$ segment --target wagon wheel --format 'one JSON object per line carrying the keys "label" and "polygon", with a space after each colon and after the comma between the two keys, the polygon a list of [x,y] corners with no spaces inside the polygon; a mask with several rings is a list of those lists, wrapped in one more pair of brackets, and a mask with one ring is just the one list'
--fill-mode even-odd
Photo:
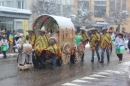
{"label": "wagon wheel", "polygon": [[64,44],[62,51],[62,60],[63,64],[67,64],[70,60],[71,52],[71,47],[70,42],[69,44],[68,42]]}
{"label": "wagon wheel", "polygon": [[78,43],[77,48],[75,51],[75,58],[76,62],[80,62],[83,54],[83,47],[81,46],[84,46],[79,44]]}

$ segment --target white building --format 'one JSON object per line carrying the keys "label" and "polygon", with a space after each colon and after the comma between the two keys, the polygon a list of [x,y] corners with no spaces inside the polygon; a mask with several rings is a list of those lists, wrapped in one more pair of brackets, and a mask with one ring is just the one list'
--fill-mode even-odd
{"label": "white building", "polygon": [[[11,27],[11,29],[16,29],[14,30],[20,29],[24,29],[25,27],[26,26],[22,24],[24,23],[28,20],[29,20],[32,13],[31,12],[29,9],[30,9],[31,1],[33,0],[0,0],[0,28],[4,29],[7,28]],[[31,23],[29,23],[29,27],[27,24],[26,29],[28,29],[31,25]],[[24,21],[25,19],[26,21]]]}
{"label": "white building", "polygon": [[[72,6],[71,8],[73,8],[73,4],[73,0],[0,0],[0,6],[10,7],[11,8],[26,9],[31,10],[32,3],[33,4],[37,3],[41,1],[46,1],[47,2],[57,4],[55,5],[59,6],[59,10],[61,11],[58,12],[60,16],[66,16],[66,15],[65,11],[68,10],[67,6]],[[12,26],[10,26],[10,28],[11,27],[15,29],[24,29],[23,23],[23,19],[18,18],[14,18],[14,20]],[[27,28],[31,28],[32,23],[34,19],[35,19],[33,13],[29,20],[29,27]],[[5,25],[5,28],[8,28],[9,27],[8,25]],[[0,28],[1,26],[2,22],[0,19]]]}

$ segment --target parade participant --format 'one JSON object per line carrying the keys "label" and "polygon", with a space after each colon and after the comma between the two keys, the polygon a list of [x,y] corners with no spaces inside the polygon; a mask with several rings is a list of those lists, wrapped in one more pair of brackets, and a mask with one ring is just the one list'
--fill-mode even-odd
{"label": "parade participant", "polygon": [[[80,28],[81,31],[78,35],[82,36],[83,39],[82,39],[84,42],[84,49],[86,44],[89,40],[89,38],[86,32],[85,28]],[[84,55],[83,53],[82,60],[80,61],[84,61]],[[85,42],[86,42],[86,43],[85,44]]]}
{"label": "parade participant", "polygon": [[26,40],[23,33],[20,33],[19,36],[20,36],[17,42],[17,43],[22,44],[26,43]]}
{"label": "parade participant", "polygon": [[100,63],[104,63],[104,53],[106,50],[107,55],[107,59],[108,63],[110,60],[109,49],[112,43],[111,40],[110,34],[107,33],[107,28],[103,28],[102,31],[103,34],[101,36],[101,44],[100,42],[101,50],[101,59]]}
{"label": "parade participant", "polygon": [[[80,59],[83,60],[82,58],[83,58],[85,48],[84,45],[86,41],[87,40],[83,40],[82,36],[78,36],[76,37],[75,46],[76,44],[75,48],[76,46],[75,50],[78,54],[77,58],[78,57],[81,57],[79,56],[83,57]],[[74,58],[75,57],[71,58],[71,62],[74,63],[75,63]],[[81,56],[81,55],[82,55],[83,56]]]}
{"label": "parade participant", "polygon": [[3,34],[1,41],[0,40],[1,44],[0,42],[1,46],[1,50],[3,53],[3,58],[6,58],[7,57],[6,52],[7,51],[9,47],[8,42],[4,35]]}
{"label": "parade participant", "polygon": [[47,51],[50,51],[47,53],[50,53],[50,56],[52,60],[52,69],[55,69],[56,65],[56,60],[61,58],[62,53],[60,48],[56,42],[55,40],[50,40],[50,47],[47,48]]}
{"label": "parade participant", "polygon": [[31,29],[27,31],[29,34],[28,40],[29,44],[31,44],[34,48],[36,38],[36,34],[35,34],[34,30]]}
{"label": "parade participant", "polygon": [[96,51],[97,57],[99,62],[100,60],[100,56],[98,50],[99,50],[99,46],[101,38],[100,34],[98,34],[96,29],[95,28],[91,28],[90,30],[92,34],[91,33],[89,44],[90,42],[90,48],[92,51],[92,57],[91,62],[94,62],[94,51]]}
{"label": "parade participant", "polygon": [[23,66],[32,65],[33,64],[32,59],[32,55],[33,49],[31,44],[18,44],[15,46],[14,47],[18,49],[18,54],[19,52],[18,57],[18,66]]}
{"label": "parade participant", "polygon": [[[45,33],[47,32],[45,31],[45,27],[43,26],[41,29],[41,30],[39,30],[40,36],[38,36],[38,38],[37,38],[34,46],[35,54],[37,58],[36,58],[38,65],[41,68],[42,65],[42,62],[45,67],[45,64],[43,62],[45,62],[45,58],[44,58],[45,57],[45,53],[43,51],[46,50],[49,46],[48,38]],[[43,57],[43,58],[42,57]]]}
{"label": "parade participant", "polygon": [[[111,31],[113,30],[108,30],[107,32],[109,33],[111,38],[112,43],[113,45],[114,44],[115,38],[115,34]],[[112,53],[112,45],[111,45],[110,49],[110,53]]]}
{"label": "parade participant", "polygon": [[126,49],[127,51],[127,46],[125,42],[125,39],[123,37],[123,33],[117,33],[118,35],[115,40],[116,49],[116,53],[119,59],[119,62],[121,62],[123,58],[123,54]]}

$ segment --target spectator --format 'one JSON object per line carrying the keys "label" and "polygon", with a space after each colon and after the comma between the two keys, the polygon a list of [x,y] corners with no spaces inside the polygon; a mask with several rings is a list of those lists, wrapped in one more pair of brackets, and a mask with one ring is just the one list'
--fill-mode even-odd
{"label": "spectator", "polygon": [[11,28],[8,28],[6,32],[7,38],[8,42],[9,40],[9,36],[11,33]]}
{"label": "spectator", "polygon": [[128,47],[130,51],[130,38],[128,41]]}
{"label": "spectator", "polygon": [[12,53],[14,40],[14,36],[11,32],[9,35],[9,52]]}
{"label": "spectator", "polygon": [[5,39],[5,35],[4,35],[1,40],[0,43],[1,41],[1,49],[3,53],[3,58],[4,58],[8,57],[6,56],[6,52],[9,47],[8,46],[8,42],[6,38]]}

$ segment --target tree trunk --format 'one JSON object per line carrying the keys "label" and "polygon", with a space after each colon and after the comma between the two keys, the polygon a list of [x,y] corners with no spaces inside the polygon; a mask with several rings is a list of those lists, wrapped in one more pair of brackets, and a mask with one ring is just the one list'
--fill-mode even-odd
{"label": "tree trunk", "polygon": [[118,26],[118,32],[120,32],[120,23]]}

